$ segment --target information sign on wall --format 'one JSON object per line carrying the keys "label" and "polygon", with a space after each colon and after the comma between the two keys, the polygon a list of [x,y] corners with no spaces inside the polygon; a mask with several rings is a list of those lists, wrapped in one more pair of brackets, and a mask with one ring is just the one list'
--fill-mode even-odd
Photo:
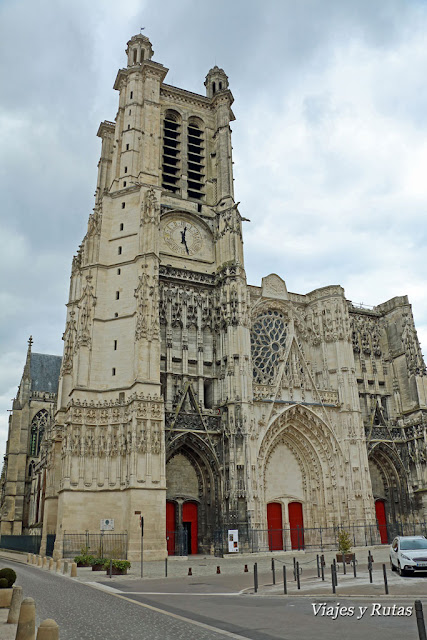
{"label": "information sign on wall", "polygon": [[228,547],[229,553],[238,552],[239,552],[238,537],[238,530],[228,530]]}

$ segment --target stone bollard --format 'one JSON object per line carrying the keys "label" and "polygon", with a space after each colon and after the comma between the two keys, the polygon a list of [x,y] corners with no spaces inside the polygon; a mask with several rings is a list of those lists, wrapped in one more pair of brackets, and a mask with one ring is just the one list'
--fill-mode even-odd
{"label": "stone bollard", "polygon": [[74,561],[71,565],[71,577],[77,577],[77,565]]}
{"label": "stone bollard", "polygon": [[68,562],[66,561],[64,561],[63,570],[63,574],[68,574]]}
{"label": "stone bollard", "polygon": [[59,640],[59,628],[56,622],[52,619],[47,619],[42,622],[39,627],[37,633],[36,640]]}
{"label": "stone bollard", "polygon": [[18,623],[21,604],[23,596],[23,591],[22,587],[18,586],[14,586],[13,589],[11,603],[8,614],[7,623],[14,624]]}
{"label": "stone bollard", "polygon": [[53,558],[49,558],[49,571],[52,570],[54,563],[54,562]]}
{"label": "stone bollard", "polygon": [[29,552],[27,555],[27,563],[31,563],[31,555]]}
{"label": "stone bollard", "polygon": [[48,560],[47,562],[47,558],[48,557],[44,556],[42,561],[42,565],[43,569],[46,569],[47,568]]}
{"label": "stone bollard", "polygon": [[39,554],[37,557],[37,566],[42,567],[42,558]]}
{"label": "stone bollard", "polygon": [[34,566],[37,562],[37,558],[36,554],[33,554],[32,557],[32,564],[34,564]]}
{"label": "stone bollard", "polygon": [[61,569],[61,561],[59,558],[56,562],[56,572],[60,571]]}
{"label": "stone bollard", "polygon": [[15,640],[34,640],[35,636],[35,603],[33,598],[25,598],[21,604],[18,623]]}

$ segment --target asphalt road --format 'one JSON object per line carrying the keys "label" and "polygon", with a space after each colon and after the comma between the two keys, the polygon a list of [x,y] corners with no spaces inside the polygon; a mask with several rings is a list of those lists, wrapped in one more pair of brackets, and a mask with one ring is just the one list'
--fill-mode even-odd
{"label": "asphalt road", "polygon": [[17,584],[23,587],[24,597],[33,597],[36,603],[37,625],[46,618],[53,618],[60,626],[60,640],[212,640],[224,640],[225,636],[170,616],[159,613],[126,600],[64,577],[33,567],[7,560],[0,560],[0,567],[10,566],[17,572]]}
{"label": "asphalt road", "polygon": [[[181,593],[185,581],[172,577],[163,588],[167,593],[138,593],[138,581],[127,584],[112,580],[104,581],[107,591],[101,591],[85,584],[29,566],[2,560],[0,566],[13,565],[18,575],[17,583],[23,586],[25,595],[35,597],[39,621],[49,617],[54,618],[60,626],[60,640],[152,640],[208,639],[245,638],[253,640],[294,639],[319,640],[344,637],[348,640],[359,640],[363,637],[379,640],[418,640],[415,615],[405,616],[391,615],[392,611],[380,607],[413,606],[414,598],[342,599],[341,606],[354,607],[354,615],[348,615],[348,610],[334,618],[339,598],[323,597],[285,597],[277,595],[241,595],[213,593],[209,586],[209,580],[201,578],[193,583],[193,593]],[[320,608],[318,614],[314,615],[313,603],[320,605],[324,602],[333,609]],[[154,585],[158,581],[143,580],[144,592]],[[358,607],[368,607],[358,621],[361,612]],[[427,619],[427,606],[424,598],[424,610]],[[107,592],[110,588],[117,589],[118,593]]]}

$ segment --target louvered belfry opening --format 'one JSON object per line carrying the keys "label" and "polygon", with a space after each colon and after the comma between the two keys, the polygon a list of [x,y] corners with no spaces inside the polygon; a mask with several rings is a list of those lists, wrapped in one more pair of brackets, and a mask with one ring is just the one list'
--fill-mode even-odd
{"label": "louvered belfry opening", "polygon": [[199,200],[203,199],[204,193],[204,155],[203,132],[197,123],[190,122],[188,126],[188,197]]}
{"label": "louvered belfry opening", "polygon": [[179,193],[180,189],[181,159],[181,144],[180,140],[181,134],[181,126],[176,116],[172,113],[167,113],[164,120],[163,143],[162,174],[162,187],[174,193]]}

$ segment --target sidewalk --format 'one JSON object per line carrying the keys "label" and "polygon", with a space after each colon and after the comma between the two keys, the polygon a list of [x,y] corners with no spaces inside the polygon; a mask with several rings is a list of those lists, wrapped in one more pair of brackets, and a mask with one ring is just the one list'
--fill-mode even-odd
{"label": "sidewalk", "polygon": [[[105,571],[95,573],[89,568],[78,568],[74,581],[94,584],[101,583],[105,586],[111,585],[115,590],[137,593],[203,593],[254,594],[254,563],[257,562],[259,587],[257,596],[283,595],[283,566],[286,566],[288,595],[296,596],[353,596],[377,597],[385,594],[382,563],[386,565],[390,596],[403,596],[424,597],[427,593],[427,572],[413,576],[402,578],[389,569],[389,546],[370,547],[374,558],[372,585],[370,584],[367,567],[368,547],[355,549],[357,564],[357,579],[353,575],[353,567],[347,564],[347,575],[343,575],[343,566],[338,564],[338,584],[335,595],[332,591],[330,566],[336,556],[336,551],[325,552],[324,581],[317,577],[317,554],[313,552],[279,552],[271,554],[242,554],[220,558],[209,556],[170,557],[165,561],[143,563],[143,579],[140,563],[134,563],[126,576],[113,576],[111,580]],[[26,564],[27,554],[23,553],[0,550],[0,561],[3,566],[7,559]],[[293,575],[293,560],[294,556],[302,571],[299,591]],[[273,585],[272,556],[274,560],[276,585]],[[55,574],[66,579],[71,579],[69,575],[63,575],[62,571]],[[36,571],[47,571],[33,565],[28,565]],[[191,567],[192,576],[187,575]],[[247,564],[248,572],[243,571]],[[68,559],[70,567],[72,559]],[[167,563],[167,578],[165,575]]]}
{"label": "sidewalk", "polygon": [[17,628],[17,624],[7,624],[7,620],[9,611],[9,608],[0,609],[0,640],[15,640],[16,632]]}

